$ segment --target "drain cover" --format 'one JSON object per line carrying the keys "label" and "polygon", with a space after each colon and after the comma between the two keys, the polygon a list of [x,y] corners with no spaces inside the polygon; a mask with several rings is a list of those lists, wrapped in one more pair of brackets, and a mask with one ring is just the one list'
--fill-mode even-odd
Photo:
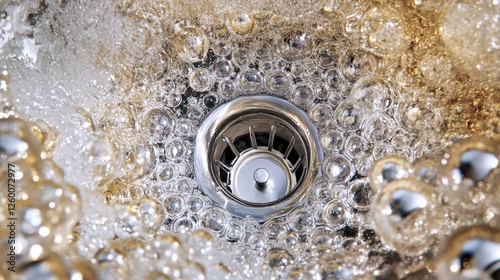
{"label": "drain cover", "polygon": [[317,130],[310,122],[304,112],[283,99],[267,96],[253,96],[249,97],[240,97],[217,108],[206,118],[199,130],[196,141],[195,155],[195,172],[203,192],[220,205],[239,216],[251,216],[263,220],[284,214],[293,209],[312,186],[320,170],[319,165],[322,159],[322,153],[319,147]]}

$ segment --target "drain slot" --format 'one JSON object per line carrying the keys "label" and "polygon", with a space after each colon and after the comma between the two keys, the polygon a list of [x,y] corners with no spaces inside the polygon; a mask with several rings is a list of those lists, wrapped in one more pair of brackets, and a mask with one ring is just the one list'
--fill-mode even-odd
{"label": "drain slot", "polygon": [[212,112],[202,125],[198,134],[195,152],[195,172],[205,194],[234,213],[241,216],[249,215],[264,219],[283,214],[295,206],[312,185],[317,176],[322,155],[319,149],[316,130],[308,120],[304,113],[283,99],[266,96],[254,96],[252,97],[241,97],[223,105]]}

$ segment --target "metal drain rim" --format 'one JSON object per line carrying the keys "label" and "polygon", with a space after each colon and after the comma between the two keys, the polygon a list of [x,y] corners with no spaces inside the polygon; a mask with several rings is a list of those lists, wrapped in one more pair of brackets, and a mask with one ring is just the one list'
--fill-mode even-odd
{"label": "metal drain rim", "polygon": [[[194,153],[194,171],[203,192],[215,202],[240,217],[251,216],[260,220],[264,220],[285,214],[297,206],[301,200],[313,186],[315,181],[321,174],[320,164],[323,158],[318,139],[318,132],[305,113],[287,101],[276,97],[258,95],[260,96],[242,96],[220,106],[212,111],[200,127],[196,139],[196,145]],[[220,183],[214,177],[213,165],[209,164],[213,161],[213,152],[216,147],[215,139],[220,132],[227,124],[246,116],[259,113],[270,115],[282,120],[300,133],[300,137],[305,144],[308,163],[300,183],[283,198],[267,203],[252,203],[227,194]]]}

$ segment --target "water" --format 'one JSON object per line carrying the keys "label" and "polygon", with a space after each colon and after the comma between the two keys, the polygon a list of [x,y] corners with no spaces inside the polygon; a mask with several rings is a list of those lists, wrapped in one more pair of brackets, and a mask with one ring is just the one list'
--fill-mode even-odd
{"label": "water", "polygon": [[[446,5],[425,2],[380,4],[351,1],[312,1],[291,4],[273,1],[259,3],[206,1],[193,4],[155,1],[139,4],[123,0],[82,3],[71,1],[5,1],[0,4],[0,90],[2,115],[17,115],[26,121],[38,118],[39,142],[25,140],[29,148],[44,152],[53,162],[37,158],[19,162],[21,167],[39,172],[41,178],[55,180],[70,195],[74,184],[81,198],[63,197],[62,205],[79,200],[81,215],[73,211],[66,227],[54,220],[46,226],[50,236],[22,236],[30,247],[38,245],[57,254],[53,257],[38,256],[47,265],[75,255],[101,277],[142,278],[182,276],[194,279],[250,278],[368,278],[393,272],[399,278],[425,267],[425,262],[434,260],[430,253],[418,261],[408,257],[417,252],[435,252],[440,242],[459,225],[472,226],[485,215],[498,215],[499,204],[489,198],[498,194],[498,174],[493,172],[479,187],[450,194],[438,190],[452,190],[458,186],[442,184],[443,180],[429,180],[439,193],[425,197],[437,208],[427,210],[441,216],[430,223],[383,227],[371,218],[383,214],[378,201],[386,202],[384,184],[414,175],[411,160],[427,155],[432,157],[429,165],[440,162],[441,150],[454,140],[478,134],[498,136],[498,43],[498,7],[487,1]],[[236,97],[260,93],[286,98],[306,112],[318,129],[325,154],[323,176],[301,206],[281,218],[262,224],[248,218],[238,219],[203,195],[193,175],[194,136],[204,117],[217,106]],[[372,173],[377,185],[368,186],[368,176],[374,161],[395,152],[401,156],[395,161],[397,174]],[[450,209],[434,201],[435,196],[457,202]],[[449,164],[436,172],[443,178],[455,167]],[[71,231],[74,243],[56,242]],[[375,229],[376,236],[368,243],[363,233]],[[415,231],[426,238],[423,244],[415,242]],[[28,200],[27,209],[46,209]],[[478,137],[476,149],[483,150],[485,141]],[[496,218],[487,218],[488,226],[497,227]],[[66,268],[77,264],[63,260],[60,265]],[[397,239],[401,231],[412,240]],[[43,212],[46,219],[59,216]],[[469,37],[473,44],[461,44]],[[498,151],[485,151],[498,157]],[[61,178],[57,165],[65,172]]]}

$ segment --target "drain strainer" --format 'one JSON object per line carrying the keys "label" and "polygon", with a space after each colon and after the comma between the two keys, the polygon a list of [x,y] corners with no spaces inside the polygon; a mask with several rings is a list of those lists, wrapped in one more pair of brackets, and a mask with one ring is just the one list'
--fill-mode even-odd
{"label": "drain strainer", "polygon": [[253,96],[251,97],[240,97],[217,108],[205,119],[197,135],[195,153],[195,172],[204,193],[217,203],[239,216],[251,216],[263,220],[284,214],[293,209],[312,186],[320,170],[319,165],[322,159],[322,153],[319,146],[317,129],[311,124],[304,112],[283,99],[267,96]]}

